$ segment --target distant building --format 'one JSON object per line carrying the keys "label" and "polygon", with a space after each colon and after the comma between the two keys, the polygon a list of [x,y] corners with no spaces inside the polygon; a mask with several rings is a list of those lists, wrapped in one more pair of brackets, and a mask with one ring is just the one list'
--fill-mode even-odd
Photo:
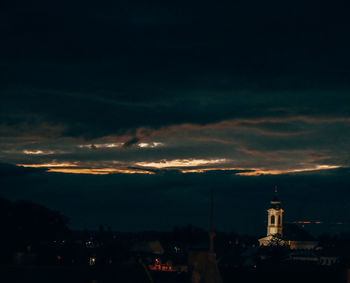
{"label": "distant building", "polygon": [[319,257],[315,254],[314,250],[306,249],[297,249],[299,250],[294,250],[289,254],[288,259],[290,261],[295,262],[314,263],[319,263]]}
{"label": "distant building", "polygon": [[320,265],[325,266],[331,266],[339,263],[341,257],[342,257],[346,256],[348,252],[347,249],[331,247],[327,247],[325,248],[319,247],[317,250],[318,258],[319,256],[319,261]]}
{"label": "distant building", "polygon": [[319,243],[308,233],[300,228],[296,225],[292,224],[283,225],[283,213],[284,211],[281,207],[281,203],[278,196],[278,192],[277,187],[275,187],[274,196],[270,203],[270,207],[267,211],[268,213],[267,236],[259,239],[259,246],[269,246],[274,245],[289,246],[293,250],[307,250],[314,249]]}

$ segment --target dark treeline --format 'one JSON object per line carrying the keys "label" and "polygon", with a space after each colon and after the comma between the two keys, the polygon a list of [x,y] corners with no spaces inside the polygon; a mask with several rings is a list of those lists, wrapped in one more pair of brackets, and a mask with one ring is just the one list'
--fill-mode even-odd
{"label": "dark treeline", "polygon": [[29,252],[34,249],[38,249],[41,244],[52,241],[56,239],[66,237],[70,232],[67,226],[69,222],[68,218],[56,211],[47,208],[41,205],[26,201],[17,201],[13,202],[4,199],[0,199],[0,216],[1,230],[0,237],[1,245],[0,247],[2,256],[0,258],[3,263],[11,260],[14,252]]}
{"label": "dark treeline", "polygon": [[[11,201],[4,199],[0,199],[0,222],[2,229],[0,235],[0,263],[12,264],[18,256],[25,258],[30,254],[35,256],[35,260],[30,262],[42,264],[74,264],[78,263],[87,264],[90,257],[98,257],[98,264],[123,261],[131,256],[130,250],[135,243],[146,243],[152,241],[159,241],[167,254],[173,254],[175,245],[181,252],[175,256],[180,257],[185,257],[185,251],[192,249],[207,249],[209,244],[207,231],[192,225],[186,225],[182,227],[175,227],[170,231],[166,232],[152,231],[146,231],[131,233],[114,231],[101,225],[94,230],[87,230],[76,231],[68,228],[69,219],[59,212],[29,201]],[[242,248],[258,244],[255,238],[233,233],[218,233],[216,239],[216,249],[219,254],[224,253],[229,247],[240,245]]]}

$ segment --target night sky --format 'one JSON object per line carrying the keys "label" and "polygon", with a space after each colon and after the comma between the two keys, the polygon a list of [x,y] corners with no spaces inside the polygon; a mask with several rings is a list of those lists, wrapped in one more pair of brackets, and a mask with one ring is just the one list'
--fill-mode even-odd
{"label": "night sky", "polygon": [[190,224],[208,228],[209,191],[214,190],[216,209],[216,226],[218,230],[264,235],[266,211],[276,184],[279,188],[286,221],[321,221],[325,231],[331,231],[328,224],[342,222],[344,229],[350,228],[350,151],[350,21],[347,8],[343,2],[317,1],[212,1],[43,1],[7,1],[0,10],[0,198],[31,200],[60,211],[71,219],[71,228],[97,228],[100,223],[122,231],[137,231],[147,229],[167,230],[176,225]]}

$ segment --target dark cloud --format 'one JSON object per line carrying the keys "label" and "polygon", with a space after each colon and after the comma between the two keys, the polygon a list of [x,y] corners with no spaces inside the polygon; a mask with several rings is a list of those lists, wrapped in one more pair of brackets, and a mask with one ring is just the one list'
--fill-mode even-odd
{"label": "dark cloud", "polygon": [[[329,191],[334,214],[337,195],[330,191],[333,187],[341,195],[340,208],[348,194],[344,188],[348,185],[347,169],[350,165],[349,149],[350,85],[350,40],[346,35],[350,27],[347,7],[323,1],[315,3],[303,1],[234,1],[223,3],[200,1],[152,2],[126,1],[29,1],[18,0],[6,2],[0,12],[0,94],[0,159],[11,164],[52,165],[86,170],[93,169],[143,170],[156,173],[152,176],[132,175],[85,176],[44,173],[38,169],[1,165],[7,188],[3,193],[10,197],[20,196],[60,208],[68,199],[67,213],[83,221],[83,214],[89,215],[89,225],[105,218],[113,221],[114,216],[126,230],[130,222],[145,223],[160,211],[165,211],[152,225],[168,226],[167,216],[177,223],[184,219],[199,221],[194,212],[203,212],[207,189],[214,185],[228,200],[220,199],[228,215],[235,215],[243,203],[262,208],[260,197],[266,198],[273,183],[284,183],[288,199],[295,201],[301,197],[301,212],[320,211]],[[242,177],[233,174],[256,170],[277,170],[281,176]],[[184,169],[213,169],[212,174],[179,174]],[[285,175],[281,173],[301,169],[314,170],[312,174]],[[170,164],[170,168],[142,167],[140,163],[158,165]],[[341,167],[337,170],[315,174],[314,169]],[[248,230],[246,220],[237,218],[234,222]],[[140,210],[126,207],[131,203],[148,213],[140,215]],[[177,216],[179,203],[184,210]],[[119,183],[118,191],[111,190]],[[309,203],[316,210],[308,210]],[[109,209],[116,212],[108,216]],[[9,176],[21,176],[18,180]],[[254,220],[253,213],[247,219]]]}
{"label": "dark cloud", "polygon": [[57,135],[93,138],[132,131],[142,126],[158,127],[182,123],[195,123],[202,124],[243,117],[283,116],[295,114],[340,116],[349,115],[348,83],[350,58],[347,52],[350,42],[344,35],[348,31],[349,23],[342,8],[327,4],[283,3],[234,3],[228,4],[176,2],[172,4],[156,2],[146,4],[133,1],[91,3],[78,1],[74,4],[63,1],[54,1],[49,4],[38,1],[30,5],[21,0],[15,5],[8,4],[2,11],[3,23],[1,53],[5,57],[1,65],[3,100],[0,119],[3,124],[37,129],[43,122],[62,127]]}
{"label": "dark cloud", "polygon": [[125,142],[123,145],[124,148],[128,148],[133,146],[139,142],[141,140],[137,137],[135,137]]}

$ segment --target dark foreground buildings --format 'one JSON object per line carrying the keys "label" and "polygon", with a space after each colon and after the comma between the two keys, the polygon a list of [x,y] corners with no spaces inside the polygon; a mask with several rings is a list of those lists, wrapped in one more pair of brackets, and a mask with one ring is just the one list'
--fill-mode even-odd
{"label": "dark foreground buildings", "polygon": [[176,227],[170,232],[118,233],[102,226],[96,231],[72,231],[67,228],[65,218],[58,213],[37,205],[28,203],[12,203],[2,199],[2,228],[0,252],[0,282],[29,283],[78,283],[82,282],[97,283],[127,282],[138,283],[175,283],[286,282],[319,282],[337,282],[346,283],[350,282],[350,235],[322,236],[315,239],[306,231],[298,226],[284,223],[282,206],[276,192],[268,211],[267,236],[259,239],[252,237],[229,233],[214,232],[213,201],[211,207],[211,223],[209,233],[191,225],[184,227]]}

